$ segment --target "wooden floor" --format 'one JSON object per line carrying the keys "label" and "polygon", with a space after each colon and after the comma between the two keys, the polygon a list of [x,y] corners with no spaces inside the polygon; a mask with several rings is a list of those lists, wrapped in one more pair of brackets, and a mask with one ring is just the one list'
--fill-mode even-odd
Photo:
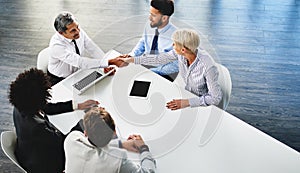
{"label": "wooden floor", "polygon": [[[295,149],[300,151],[300,61],[300,0],[294,0],[225,0],[175,0],[175,13],[171,20],[178,26],[196,29],[201,35],[203,47],[210,51],[216,60],[226,66],[230,70],[233,86],[231,99],[228,109],[230,113]],[[129,52],[140,36],[148,15],[149,7],[149,0],[53,0],[49,1],[35,0],[0,0],[0,124],[0,131],[13,130],[12,115],[12,108],[7,99],[7,93],[8,85],[16,76],[20,72],[36,65],[36,58],[39,51],[48,45],[49,40],[54,32],[52,23],[55,16],[62,10],[70,11],[75,14],[81,26],[104,51],[114,48],[124,53]],[[17,168],[6,158],[1,150],[0,172],[18,172]]]}

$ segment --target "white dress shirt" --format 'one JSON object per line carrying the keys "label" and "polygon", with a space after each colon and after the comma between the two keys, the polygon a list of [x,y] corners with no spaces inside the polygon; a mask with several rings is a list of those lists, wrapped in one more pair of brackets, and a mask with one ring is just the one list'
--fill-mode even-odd
{"label": "white dress shirt", "polygon": [[100,67],[108,67],[108,60],[104,59],[104,53],[88,36],[82,28],[80,31],[80,37],[76,41],[78,47],[81,54],[86,51],[91,57],[86,57],[76,54],[75,46],[71,39],[67,39],[62,35],[57,32],[53,35],[50,41],[49,48],[50,46],[50,55],[48,67],[48,71],[54,75],[58,77],[66,77],[70,75],[79,69],[86,69]]}
{"label": "white dress shirt", "polygon": [[140,154],[140,164],[136,164],[132,161],[127,158],[127,150],[115,147],[110,144],[102,148],[98,148],[90,143],[88,139],[82,132],[76,131],[72,131],[66,138],[64,143],[65,157],[66,155],[65,172],[68,173],[130,173],[154,173],[156,169],[155,162],[151,155],[150,151],[145,151]]}

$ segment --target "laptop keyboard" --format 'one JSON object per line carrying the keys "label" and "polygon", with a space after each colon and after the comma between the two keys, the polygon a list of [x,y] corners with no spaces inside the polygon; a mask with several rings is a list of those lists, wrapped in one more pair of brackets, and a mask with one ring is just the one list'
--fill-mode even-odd
{"label": "laptop keyboard", "polygon": [[80,91],[81,90],[91,83],[96,80],[102,76],[102,74],[98,73],[100,72],[94,71],[88,75],[73,85],[76,89]]}

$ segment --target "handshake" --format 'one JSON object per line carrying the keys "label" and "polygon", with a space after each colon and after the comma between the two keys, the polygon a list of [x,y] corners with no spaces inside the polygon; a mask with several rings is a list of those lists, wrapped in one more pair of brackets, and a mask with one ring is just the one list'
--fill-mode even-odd
{"label": "handshake", "polygon": [[109,60],[109,65],[116,65],[118,67],[124,67],[128,65],[129,63],[133,63],[134,62],[134,58],[127,54],[123,54],[125,55],[121,55],[115,58]]}
{"label": "handshake", "polygon": [[[108,64],[111,66],[104,68],[104,73],[106,73],[114,69],[114,67],[110,65],[114,65],[118,67],[124,67],[128,65],[129,63],[133,63],[134,62],[134,58],[127,54],[124,54],[112,59],[109,59]],[[116,70],[114,70],[114,72],[109,75],[114,75],[114,74]]]}

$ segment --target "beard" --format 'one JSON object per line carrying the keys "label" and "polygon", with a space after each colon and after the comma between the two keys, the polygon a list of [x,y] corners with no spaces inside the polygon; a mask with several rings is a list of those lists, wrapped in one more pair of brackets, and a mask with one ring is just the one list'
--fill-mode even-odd
{"label": "beard", "polygon": [[150,23],[151,28],[153,28],[161,26],[163,22],[162,22],[161,18],[157,23]]}

